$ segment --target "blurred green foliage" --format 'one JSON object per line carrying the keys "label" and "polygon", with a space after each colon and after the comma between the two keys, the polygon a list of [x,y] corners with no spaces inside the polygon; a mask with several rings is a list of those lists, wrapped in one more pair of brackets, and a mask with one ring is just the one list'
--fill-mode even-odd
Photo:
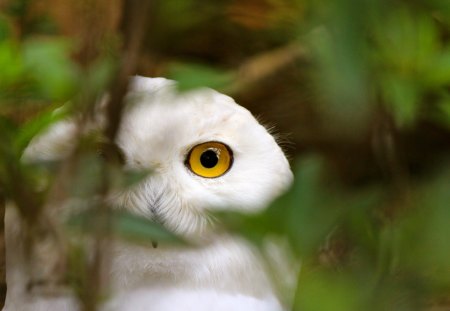
{"label": "blurred green foliage", "polygon": [[217,70],[213,68],[207,66],[195,64],[174,64],[171,68],[169,72],[169,77],[174,77],[178,82],[177,87],[179,91],[183,91],[192,89],[200,87],[208,87],[216,89],[220,89],[229,84],[233,81],[233,74],[225,72],[221,70]]}
{"label": "blurred green foliage", "polygon": [[[414,185],[414,190],[409,198],[399,198],[383,185],[372,186],[350,191],[333,182],[324,162],[315,157],[300,160],[296,170],[296,180],[290,192],[280,198],[264,213],[256,215],[225,214],[222,218],[230,228],[247,237],[258,245],[264,245],[264,237],[274,235],[286,237],[302,263],[295,309],[306,310],[424,310],[437,298],[447,297],[450,284],[449,263],[449,220],[450,212],[448,204],[450,175],[448,169],[434,178]],[[388,218],[379,211],[387,205],[392,208],[400,203],[403,210],[398,217]],[[332,247],[333,235],[341,239],[339,247],[340,257],[326,252]]]}
{"label": "blurred green foliage", "polygon": [[[181,91],[205,85],[224,90],[245,75],[239,66],[254,57],[281,46],[295,44],[307,50],[307,57],[296,61],[291,68],[282,68],[260,81],[264,88],[278,96],[275,105],[295,116],[296,111],[308,111],[307,117],[320,123],[319,141],[331,140],[330,145],[341,151],[356,141],[369,147],[369,153],[382,159],[366,163],[363,153],[346,153],[351,165],[343,169],[345,175],[353,175],[360,166],[367,176],[362,183],[352,183],[343,178],[326,148],[298,148],[293,165],[296,178],[291,190],[272,204],[265,212],[255,215],[225,214],[220,217],[228,227],[262,247],[267,236],[280,236],[287,239],[295,257],[302,260],[294,304],[294,310],[427,310],[441,303],[448,308],[450,293],[450,3],[446,0],[425,1],[339,0],[260,0],[203,2],[175,0],[156,1],[150,26],[147,50],[154,59],[168,64],[163,73],[179,81]],[[102,54],[88,68],[80,66],[72,57],[77,47],[74,40],[53,35],[55,29],[48,17],[35,18],[28,24],[19,23],[30,1],[12,1],[10,6],[0,17],[0,186],[8,199],[19,201],[20,189],[27,187],[27,195],[40,196],[47,193],[56,179],[56,170],[46,162],[31,166],[20,161],[21,153],[34,135],[64,117],[86,110],[108,86],[117,64],[110,54]],[[116,188],[129,186],[144,178],[148,172],[124,172],[113,166],[105,168],[97,154],[91,150],[96,137],[89,137],[77,163],[70,195],[78,200],[100,192],[105,169]],[[139,241],[155,238],[172,241],[176,238],[154,224],[129,214],[114,214],[115,228],[121,236]],[[420,171],[411,169],[415,153],[427,154]],[[80,214],[69,222],[75,227],[86,224],[86,215]],[[403,149],[398,137],[407,138],[418,146],[411,149]],[[261,112],[269,109],[269,103],[255,99]],[[440,134],[437,139],[422,127],[424,123]],[[423,139],[433,140],[438,147],[429,150]],[[377,164],[384,173],[372,177]],[[54,113],[53,109],[67,102],[65,108]],[[73,258],[85,256],[74,248]],[[295,105],[287,105],[283,100],[292,98]],[[244,90],[250,98],[256,90]],[[292,73],[284,80],[282,70]],[[265,62],[277,62],[275,58],[267,58]],[[295,122],[286,125],[297,130]],[[382,131],[377,133],[378,123],[382,124]]]}
{"label": "blurred green foliage", "polygon": [[11,40],[6,39],[1,41],[0,58],[0,65],[2,69],[0,76],[0,94],[3,100],[12,100],[19,102],[27,99],[38,100],[51,100],[62,101],[67,100],[74,95],[76,81],[78,76],[75,65],[71,62],[68,56],[70,50],[64,42],[60,40],[31,39],[19,44]]}
{"label": "blurred green foliage", "polygon": [[[166,230],[160,225],[149,220],[124,211],[113,211],[111,218],[115,233],[120,237],[133,241],[135,243],[139,243],[150,248],[152,243],[158,242],[167,243],[185,243],[181,238]],[[91,233],[98,223],[96,220],[97,215],[94,214],[92,210],[86,210],[88,211],[81,212],[71,217],[67,223],[68,227],[76,232],[81,230],[85,234]]]}
{"label": "blurred green foliage", "polygon": [[[389,169],[390,179],[373,180],[367,184],[347,186],[327,160],[327,154],[316,154],[298,159],[295,171],[296,180],[290,192],[276,201],[266,212],[256,215],[225,214],[221,219],[231,228],[262,247],[267,236],[275,235],[285,237],[302,263],[294,309],[299,310],[425,310],[441,303],[446,308],[450,292],[450,263],[449,248],[450,208],[448,196],[450,192],[449,154],[446,150],[443,156],[436,155],[436,165],[423,176],[416,176],[406,171],[409,165],[400,158]],[[273,1],[273,14],[285,14],[279,7],[289,5],[297,10],[297,20],[293,23],[285,23],[282,30],[274,23],[268,23],[264,35],[268,34],[272,27],[281,33],[296,34],[289,39],[309,48],[311,58],[304,68],[309,85],[313,85],[316,108],[326,130],[336,136],[336,143],[341,143],[343,137],[350,141],[361,139],[362,134],[371,131],[381,109],[394,128],[378,135],[388,135],[416,130],[419,123],[425,121],[443,127],[446,137],[439,142],[447,150],[450,143],[448,108],[450,79],[449,56],[450,51],[449,38],[450,6],[443,1],[427,2],[416,2],[359,1],[355,0],[325,1]],[[174,74],[175,80],[190,81],[205,75],[206,71],[198,67],[197,74]],[[397,158],[397,144],[392,150],[389,142],[385,142],[384,156]],[[348,154],[357,162],[358,154]],[[260,36],[262,30],[257,30],[255,36]],[[271,43],[269,35],[264,43]]]}

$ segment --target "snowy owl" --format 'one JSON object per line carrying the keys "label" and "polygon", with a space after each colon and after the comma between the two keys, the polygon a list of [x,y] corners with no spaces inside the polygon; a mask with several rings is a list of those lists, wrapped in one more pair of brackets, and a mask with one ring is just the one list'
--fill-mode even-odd
{"label": "snowy owl", "polygon": [[[230,310],[283,310],[261,260],[251,246],[240,238],[215,229],[215,224],[208,220],[208,211],[233,210],[245,212],[258,212],[289,187],[293,177],[287,159],[271,134],[244,108],[235,103],[232,98],[207,88],[178,93],[175,82],[161,78],[134,77],[132,82],[116,143],[124,154],[126,167],[137,169],[150,169],[153,173],[138,185],[115,197],[115,206],[152,219],[179,235],[196,241],[196,247],[161,245],[155,248],[118,241],[112,246],[110,272],[110,296],[99,309],[103,311],[113,311]],[[80,310],[74,297],[27,297],[27,275],[19,257],[17,227],[14,223],[14,209],[9,208],[7,214],[7,272],[8,292],[5,310]],[[73,121],[67,120],[56,124],[32,141],[24,155],[25,161],[58,159],[70,154],[76,129]]]}

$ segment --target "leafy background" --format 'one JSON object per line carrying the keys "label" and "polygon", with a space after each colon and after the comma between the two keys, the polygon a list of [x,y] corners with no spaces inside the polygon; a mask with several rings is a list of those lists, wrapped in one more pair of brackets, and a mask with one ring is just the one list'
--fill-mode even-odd
{"label": "leafy background", "polygon": [[[16,203],[31,232],[38,227],[48,205],[102,195],[112,187],[125,187],[145,177],[145,172],[122,172],[116,160],[104,161],[96,155],[98,149],[115,154],[100,143],[114,136],[103,133],[80,136],[75,155],[65,163],[23,164],[19,158],[32,136],[62,118],[72,114],[91,115],[94,101],[126,73],[169,77],[179,81],[180,90],[209,86],[231,95],[269,126],[275,125],[281,143],[290,157],[296,180],[291,190],[260,215],[220,215],[228,227],[261,246],[267,237],[280,237],[288,241],[292,258],[302,260],[293,306],[293,310],[450,310],[450,2],[446,0],[388,1],[384,0],[239,0],[196,1],[192,0],[151,1],[145,16],[146,23],[136,28],[136,7],[147,1],[91,0],[69,1],[45,0],[1,0],[0,6],[0,186],[2,201],[10,200]],[[96,217],[80,217],[70,222],[74,226],[95,227],[97,242],[102,244],[105,231],[141,241],[156,238],[171,241],[178,239],[150,223],[129,215],[111,215],[99,203],[92,203]],[[62,248],[69,259],[68,275],[86,310],[94,310],[100,295],[94,271],[98,266],[85,258],[81,246],[69,240]],[[127,52],[134,41],[140,43],[140,52],[133,54],[133,66],[127,66]],[[65,240],[65,230],[49,230]]]}

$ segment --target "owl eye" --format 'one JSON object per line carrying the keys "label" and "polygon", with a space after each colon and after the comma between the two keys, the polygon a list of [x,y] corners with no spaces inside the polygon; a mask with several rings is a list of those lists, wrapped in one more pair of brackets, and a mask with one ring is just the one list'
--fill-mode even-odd
{"label": "owl eye", "polygon": [[187,167],[196,175],[206,178],[213,178],[221,176],[227,172],[232,167],[233,157],[231,149],[225,144],[218,142],[204,142],[206,143],[199,144],[193,147],[189,152],[186,161]]}

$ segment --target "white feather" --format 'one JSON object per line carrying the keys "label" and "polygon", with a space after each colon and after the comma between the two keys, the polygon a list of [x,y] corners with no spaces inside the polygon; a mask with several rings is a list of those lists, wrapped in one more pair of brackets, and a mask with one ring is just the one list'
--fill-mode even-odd
{"label": "white feather", "polygon": [[[238,105],[229,97],[209,89],[202,89],[180,94],[175,91],[175,83],[166,79],[135,77],[133,81],[133,90],[127,97],[127,104],[117,139],[117,145],[124,151],[127,167],[138,169],[152,169],[154,173],[146,180],[129,191],[116,195],[114,201],[115,205],[146,217],[158,220],[171,230],[197,242],[199,246],[195,248],[167,246],[162,245],[156,249],[133,245],[118,241],[113,245],[111,272],[111,296],[102,309],[106,311],[149,310],[282,310],[260,258],[248,243],[224,233],[218,233],[208,219],[208,210],[229,209],[250,212],[259,211],[288,188],[292,180],[292,174],[285,156],[273,137],[257,121],[248,110]],[[232,168],[220,178],[203,178],[192,173],[185,165],[185,159],[190,149],[197,144],[209,141],[221,141],[233,150],[234,160]],[[79,310],[72,297],[45,300],[41,297],[25,298],[27,277],[12,258],[8,262],[8,285],[12,289],[8,293],[6,310]],[[66,156],[70,151],[70,142],[75,132],[73,121],[67,120],[54,126],[32,142],[24,154],[27,161]],[[16,246],[18,237],[11,236],[6,248]]]}

